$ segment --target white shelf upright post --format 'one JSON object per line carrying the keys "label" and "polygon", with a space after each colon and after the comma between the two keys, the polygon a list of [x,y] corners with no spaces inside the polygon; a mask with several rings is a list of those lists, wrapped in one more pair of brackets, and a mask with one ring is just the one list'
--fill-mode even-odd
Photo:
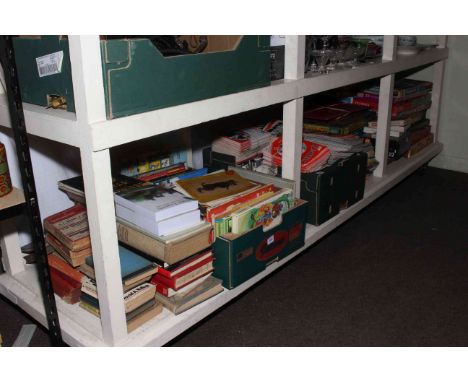
{"label": "white shelf upright post", "polygon": [[[300,171],[302,147],[303,113],[303,97],[285,103],[283,106],[283,127],[282,168],[282,177],[296,181],[296,197],[300,197],[300,181],[301,173]],[[284,77],[285,81],[304,78],[305,56],[305,36],[286,36],[285,49],[285,64]]]}
{"label": "white shelf upright post", "polygon": [[77,124],[83,137],[80,147],[88,217],[92,245],[94,265],[98,290],[103,340],[110,345],[114,345],[125,338],[127,334],[123,296],[115,217],[109,149],[92,152],[92,124],[106,120],[105,104],[99,36],[70,36],[69,41]]}
{"label": "white shelf upright post", "polygon": [[[373,175],[380,177],[384,175],[387,166],[388,148],[393,98],[394,81],[395,75],[391,74],[381,78],[380,85],[378,108],[376,141],[375,146],[375,156],[379,164],[374,171]],[[395,60],[396,54],[397,36],[384,36],[383,55],[383,62]]]}
{"label": "white shelf upright post", "polygon": [[[434,136],[434,141],[437,142],[438,140],[438,126],[439,120],[443,86],[445,64],[445,60],[442,60],[434,64],[433,82],[432,95],[432,100],[430,112],[430,117],[431,131]],[[447,36],[438,36],[438,48],[447,48]]]}

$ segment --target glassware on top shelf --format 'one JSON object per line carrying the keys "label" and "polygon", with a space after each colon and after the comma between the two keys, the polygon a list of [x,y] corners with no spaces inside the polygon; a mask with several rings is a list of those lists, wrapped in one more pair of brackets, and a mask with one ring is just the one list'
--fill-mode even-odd
{"label": "glassware on top shelf", "polygon": [[353,69],[357,68],[360,64],[360,59],[365,57],[368,41],[369,40],[357,39],[353,39],[352,43],[353,45],[351,68]]}

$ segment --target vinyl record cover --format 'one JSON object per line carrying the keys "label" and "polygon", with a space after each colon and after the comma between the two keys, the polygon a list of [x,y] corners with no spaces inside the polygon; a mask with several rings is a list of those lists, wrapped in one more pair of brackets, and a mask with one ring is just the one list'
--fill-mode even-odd
{"label": "vinyl record cover", "polygon": [[200,177],[177,181],[177,183],[188,195],[202,203],[206,203],[215,200],[233,195],[247,190],[256,186],[257,184],[242,177],[233,170],[228,170],[226,171],[216,172]]}

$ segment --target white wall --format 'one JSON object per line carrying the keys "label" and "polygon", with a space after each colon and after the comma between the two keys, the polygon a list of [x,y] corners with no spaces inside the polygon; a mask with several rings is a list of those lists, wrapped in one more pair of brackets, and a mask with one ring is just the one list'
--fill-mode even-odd
{"label": "white wall", "polygon": [[430,163],[432,166],[449,169],[457,171],[468,172],[468,36],[450,36],[448,41],[449,53],[449,58],[446,63],[444,82],[444,88],[439,129],[439,139],[444,145],[444,149],[442,153]]}
{"label": "white wall", "polygon": [[[29,135],[28,138],[31,150],[31,158],[33,166],[35,182],[40,209],[42,219],[73,205],[64,192],[58,191],[57,182],[60,180],[66,179],[76,175],[80,172],[80,156],[79,149],[55,142],[37,137]],[[21,177],[16,154],[14,141],[11,129],[0,126],[0,141],[5,145],[11,178],[14,186],[23,189]],[[30,242],[30,238],[28,226],[25,216],[18,218],[17,224],[20,235],[21,246]]]}
{"label": "white wall", "polygon": [[[468,173],[468,36],[449,36],[448,42],[449,52],[449,57],[446,63],[444,77],[444,85],[441,105],[439,125],[439,140],[444,146],[442,153],[429,163],[431,166]],[[432,70],[429,68],[417,74],[414,78],[432,80]],[[418,36],[418,41],[424,40]]]}

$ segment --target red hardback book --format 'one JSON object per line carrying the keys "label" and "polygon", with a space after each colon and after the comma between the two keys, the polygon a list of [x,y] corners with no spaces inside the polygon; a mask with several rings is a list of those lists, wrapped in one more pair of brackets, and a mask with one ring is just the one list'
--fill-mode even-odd
{"label": "red hardback book", "polygon": [[52,285],[54,292],[66,302],[70,304],[74,304],[80,302],[81,288],[81,283],[71,279],[61,273],[54,268],[50,268],[50,273]]}
{"label": "red hardback book", "polygon": [[49,267],[54,269],[58,272],[63,274],[67,276],[71,279],[75,281],[80,283],[83,276],[83,274],[74,268],[65,261],[61,259],[58,255],[48,254],[48,261]]}
{"label": "red hardback book", "polygon": [[[393,102],[392,107],[392,118],[396,118],[403,112],[408,111],[414,109],[416,110],[424,105],[430,104],[431,100],[430,93],[422,96],[413,98],[409,100],[400,102]],[[353,97],[353,104],[365,106],[375,112],[379,111],[378,110],[378,99],[376,100],[370,98],[360,97]]]}
{"label": "red hardback book", "polygon": [[158,273],[167,278],[172,278],[178,275],[183,275],[189,272],[189,269],[195,269],[200,266],[205,264],[213,259],[212,253],[211,249],[210,249],[191,256],[179,262],[169,266],[165,267],[158,267]]}
{"label": "red hardback book", "polygon": [[162,295],[167,297],[171,297],[177,294],[183,294],[187,293],[193,288],[194,288],[201,283],[202,283],[207,279],[205,278],[210,277],[211,272],[208,272],[208,273],[192,281],[184,286],[179,288],[178,291],[175,290],[166,286],[166,285],[159,283],[155,283],[156,288],[156,292]]}
{"label": "red hardback book", "polygon": [[58,239],[71,250],[77,251],[91,246],[90,240],[88,223],[87,219],[86,208],[79,204],[75,205],[75,206],[48,217],[44,221],[44,228]]}
{"label": "red hardback book", "polygon": [[177,290],[181,288],[199,278],[213,271],[213,264],[212,266],[213,258],[211,257],[198,264],[193,267],[188,268],[187,271],[174,277],[170,278],[166,277],[159,273],[159,272],[155,274],[151,280],[151,284],[162,284],[172,289]]}
{"label": "red hardback book", "polygon": [[180,163],[169,168],[156,171],[151,171],[147,173],[138,174],[137,179],[143,181],[151,181],[177,174],[184,172],[187,170],[185,163]]}

